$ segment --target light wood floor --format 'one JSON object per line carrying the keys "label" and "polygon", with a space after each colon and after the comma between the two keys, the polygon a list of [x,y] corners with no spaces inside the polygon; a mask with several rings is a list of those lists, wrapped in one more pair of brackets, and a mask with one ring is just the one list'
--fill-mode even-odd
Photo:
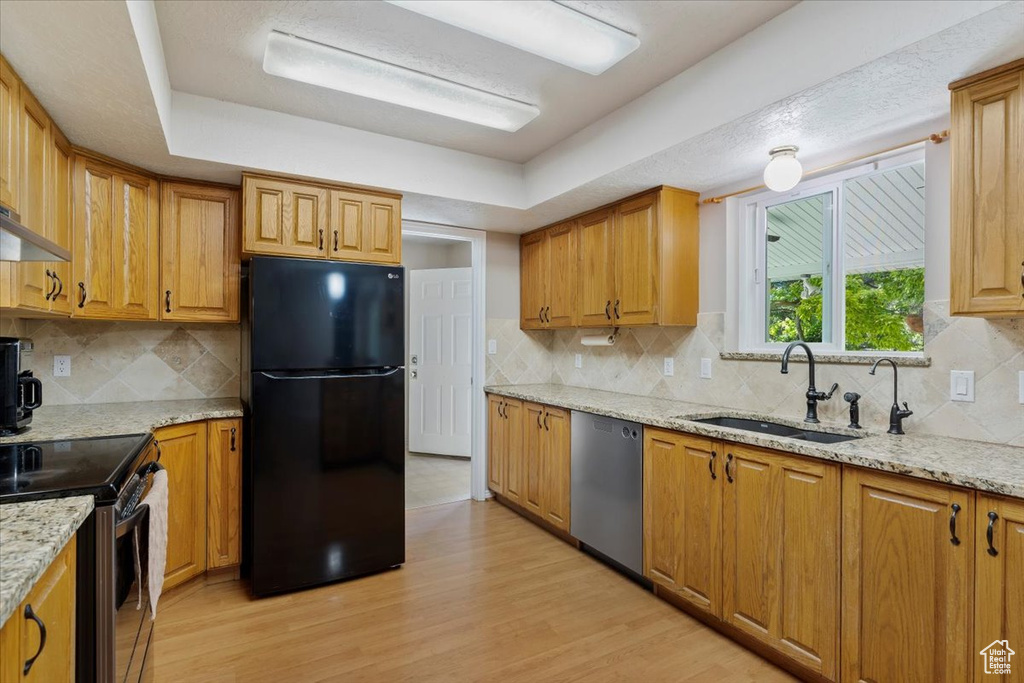
{"label": "light wood floor", "polygon": [[795,679],[500,505],[467,501],[409,511],[407,563],[398,570],[326,587],[260,600],[250,599],[242,582],[187,586],[161,601],[152,650],[156,681],[317,681],[350,682],[603,681],[669,682],[710,681],[714,683],[790,681]]}

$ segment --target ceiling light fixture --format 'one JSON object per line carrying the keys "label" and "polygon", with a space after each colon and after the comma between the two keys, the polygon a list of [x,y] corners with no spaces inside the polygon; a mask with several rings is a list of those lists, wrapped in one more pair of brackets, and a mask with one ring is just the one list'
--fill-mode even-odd
{"label": "ceiling light fixture", "polygon": [[272,31],[268,37],[263,66],[265,73],[310,84],[511,132],[516,131],[539,115],[539,109],[535,106],[424,73],[277,31]]}
{"label": "ceiling light fixture", "polygon": [[799,148],[795,146],[789,145],[772,148],[769,153],[771,158],[764,171],[763,177],[765,186],[774,191],[779,192],[787,191],[795,187],[801,180],[803,171],[801,163],[796,158],[796,154]]}
{"label": "ceiling light fixture", "polygon": [[599,75],[637,49],[641,42],[636,36],[559,3],[546,0],[386,0],[393,4],[592,75]]}

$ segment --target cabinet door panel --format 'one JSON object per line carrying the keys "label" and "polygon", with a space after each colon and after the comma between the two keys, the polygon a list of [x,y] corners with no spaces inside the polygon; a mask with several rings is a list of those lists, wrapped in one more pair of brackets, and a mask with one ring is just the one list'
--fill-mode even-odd
{"label": "cabinet door panel", "polygon": [[488,488],[493,492],[499,494],[505,494],[506,449],[507,439],[507,422],[502,414],[504,403],[502,397],[488,394]]}
{"label": "cabinet door panel", "polygon": [[515,399],[505,398],[503,412],[506,416],[505,423],[505,446],[504,450],[505,466],[505,495],[514,502],[522,504],[523,475],[523,405],[521,401]]}
{"label": "cabinet door panel", "polygon": [[169,492],[168,539],[164,589],[169,589],[205,571],[207,555],[206,541],[207,527],[207,425],[203,423],[191,423],[156,430],[154,437],[159,445],[162,463],[167,471]]}
{"label": "cabinet door panel", "polygon": [[248,253],[315,258],[322,258],[327,255],[326,244],[328,228],[328,210],[329,194],[327,189],[301,183],[254,176],[243,176],[243,250]]}
{"label": "cabinet door panel", "polygon": [[634,325],[653,324],[656,320],[655,304],[657,295],[655,287],[659,270],[657,259],[656,195],[648,195],[623,204],[616,210],[614,230],[615,276],[615,298],[618,303],[616,321],[619,325]]}
{"label": "cabinet door panel", "polygon": [[955,91],[952,96],[953,125],[952,134],[952,186],[951,244],[952,250],[951,303],[952,313],[1013,314],[1024,310],[1024,186],[1020,160],[1024,155],[1024,72],[1016,71]]}
{"label": "cabinet door panel", "polygon": [[568,411],[555,408],[545,408],[543,417],[544,435],[544,447],[542,457],[542,493],[541,498],[544,518],[563,531],[568,531],[571,517],[570,510],[571,483],[570,485],[571,452],[570,437],[571,439],[570,416]]}
{"label": "cabinet door panel", "polygon": [[578,232],[579,250],[578,296],[579,322],[581,326],[604,326],[612,324],[612,305],[615,299],[615,255],[613,241],[613,214],[611,210],[603,210],[580,219]]}
{"label": "cabinet door panel", "polygon": [[238,193],[226,188],[165,182],[162,187],[161,216],[161,320],[233,322],[239,319],[239,297],[240,259],[238,239]]}
{"label": "cabinet door panel", "polygon": [[552,328],[573,326],[576,316],[576,303],[577,279],[576,270],[578,262],[577,249],[577,235],[575,223],[571,222],[547,230],[549,263],[547,281],[547,305],[550,309],[545,311],[545,319]]}
{"label": "cabinet door panel", "polygon": [[113,168],[79,155],[76,160],[73,270],[74,290],[71,294],[73,316],[78,317],[110,317],[115,308],[113,245],[114,239],[114,218],[115,174]]}
{"label": "cabinet door panel", "polygon": [[[843,477],[842,680],[849,681],[955,682],[968,679],[968,610],[973,548],[972,495],[954,488],[851,468],[845,469]],[[960,508],[957,518],[958,545],[951,544],[950,521],[954,503]]]}
{"label": "cabinet door panel", "polygon": [[364,251],[364,202],[362,196],[338,190],[332,190],[330,218],[331,226],[331,254],[332,258],[358,260]]}
{"label": "cabinet door panel", "polygon": [[[1024,642],[1024,501],[979,494],[976,506],[976,573],[974,599],[974,646],[971,653],[975,666],[975,682],[1005,683],[1021,680],[1020,651],[1019,643]],[[1015,675],[986,672],[986,658],[978,654],[996,641],[1006,641],[1012,650],[1015,646],[1018,653],[1010,658],[1010,666]],[[989,526],[991,526],[991,546],[989,542]]]}
{"label": "cabinet door panel", "polygon": [[534,233],[522,237],[520,252],[521,264],[521,329],[536,329],[544,327],[543,311],[547,304],[548,251],[544,233]]}
{"label": "cabinet door panel", "polygon": [[401,263],[401,231],[400,200],[374,197],[366,201],[365,208],[366,231],[365,242],[366,248],[360,259],[372,262],[387,263]]}
{"label": "cabinet door panel", "polygon": [[[682,472],[680,523],[681,528],[678,589],[680,595],[695,605],[715,615],[721,615],[721,545],[720,530],[721,508],[721,488],[717,477],[721,476],[722,461],[718,443],[686,435],[680,441],[680,453]],[[716,474],[712,478],[712,468]]]}
{"label": "cabinet door panel", "polygon": [[542,493],[543,481],[543,457],[544,443],[543,420],[544,410],[543,406],[532,403],[524,403],[523,440],[522,504],[524,508],[538,515],[543,515]]}
{"label": "cabinet door panel", "polygon": [[[21,184],[19,194],[19,212],[22,224],[43,237],[49,237],[48,215],[51,145],[51,126],[47,114],[27,89],[22,86],[21,91],[19,170]],[[43,311],[49,310],[49,296],[53,283],[48,274],[51,264],[47,262],[26,262],[14,265],[16,275],[15,295],[17,305],[22,308]]]}
{"label": "cabinet door panel", "polygon": [[656,583],[674,590],[678,589],[678,570],[681,515],[682,470],[679,452],[679,434],[645,427],[644,434],[644,555],[644,575]]}
{"label": "cabinet door panel", "polygon": [[[58,129],[52,127],[53,141],[51,162],[49,232],[50,239],[59,245],[71,251],[73,242],[74,196],[74,156],[69,142]],[[58,284],[50,301],[50,311],[70,315],[73,293],[71,263],[56,262],[48,265],[57,278]]]}
{"label": "cabinet door panel", "polygon": [[21,105],[19,80],[4,58],[0,55],[0,203],[17,211],[19,210],[20,172],[19,163],[20,117]]}
{"label": "cabinet door panel", "polygon": [[26,683],[71,683],[75,678],[75,654],[76,538],[73,537],[31,590],[24,603],[46,627],[46,644],[40,650],[40,629],[36,623],[25,616],[24,607],[10,617],[11,621],[18,620],[20,649],[17,658],[19,665],[38,654],[27,675],[19,667],[17,680]]}
{"label": "cabinet door panel", "polygon": [[239,565],[241,558],[241,482],[242,420],[232,419],[210,421],[207,425],[208,434],[207,453],[208,488],[207,503],[207,568],[219,568]]}
{"label": "cabinet door panel", "polygon": [[115,311],[118,317],[138,319],[158,319],[159,257],[159,214],[158,185],[155,180],[136,175],[122,174],[115,181],[116,202],[114,207],[115,225],[113,252],[114,279],[113,283]]}

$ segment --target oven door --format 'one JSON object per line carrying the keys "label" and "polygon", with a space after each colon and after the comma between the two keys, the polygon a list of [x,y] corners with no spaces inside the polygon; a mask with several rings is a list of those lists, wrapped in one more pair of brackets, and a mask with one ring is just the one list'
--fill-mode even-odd
{"label": "oven door", "polygon": [[149,523],[148,506],[141,505],[127,518],[117,523],[115,530],[115,645],[116,681],[134,682],[152,680],[152,659],[147,657],[153,636],[154,624],[151,615],[148,587],[146,580],[148,564],[148,535]]}

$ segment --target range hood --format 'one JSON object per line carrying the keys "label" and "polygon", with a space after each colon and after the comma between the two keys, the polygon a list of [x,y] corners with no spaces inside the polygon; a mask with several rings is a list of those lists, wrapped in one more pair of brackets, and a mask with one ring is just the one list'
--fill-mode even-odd
{"label": "range hood", "polygon": [[0,261],[70,261],[71,255],[68,250],[45,238],[33,232],[21,224],[19,216],[6,207],[0,206]]}

